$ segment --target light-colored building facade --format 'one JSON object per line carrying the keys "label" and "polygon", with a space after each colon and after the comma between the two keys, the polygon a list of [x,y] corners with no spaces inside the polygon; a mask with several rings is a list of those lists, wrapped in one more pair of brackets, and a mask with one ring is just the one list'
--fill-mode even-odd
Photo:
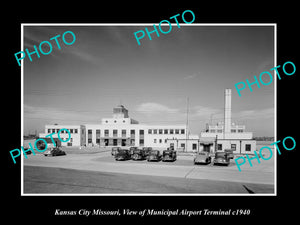
{"label": "light-colored building facade", "polygon": [[245,125],[237,125],[231,122],[231,89],[225,89],[224,114],[224,120],[216,125],[211,125],[207,126],[206,131],[201,133],[200,138],[200,150],[208,151],[212,152],[219,151],[223,151],[226,149],[232,149],[234,153],[241,153],[239,154],[248,153],[253,153],[256,149],[256,140],[253,139],[253,132],[245,132]]}
{"label": "light-colored building facade", "polygon": [[[39,134],[39,138],[46,138],[47,135],[49,137],[47,138],[51,138],[49,135],[53,133],[52,138],[56,139],[58,139],[58,133],[60,129],[68,129],[71,135],[70,140],[66,142],[61,142],[61,146],[81,146],[85,145],[85,126],[83,125],[61,125],[56,124],[52,125],[45,125],[45,132]],[[60,133],[60,138],[64,141],[68,140],[69,139],[69,135],[66,131],[62,130]]]}
{"label": "light-colored building facade", "polygon": [[[65,128],[69,130],[72,138],[67,142],[61,142],[62,146],[97,146],[102,147],[111,146],[130,147],[128,146],[145,147],[151,147],[160,150],[172,146],[177,150],[197,152],[198,151],[206,151],[212,153],[216,151],[223,151],[226,149],[232,149],[236,153],[253,153],[256,149],[256,142],[253,138],[252,132],[245,132],[245,125],[237,125],[231,122],[231,90],[226,88],[225,95],[224,120],[216,125],[207,125],[205,132],[201,132],[200,136],[190,134],[185,124],[173,125],[155,125],[139,124],[139,122],[129,117],[128,110],[122,105],[113,108],[113,114],[111,118],[103,118],[99,124],[71,125],[45,125],[45,133],[41,133],[38,137],[42,138],[52,133],[56,133],[52,136],[57,139],[57,134],[60,129]],[[63,140],[68,139],[68,133],[62,132],[60,136]]]}
{"label": "light-colored building facade", "polygon": [[168,147],[168,140],[175,139],[181,139],[186,137],[186,125],[152,125],[140,124],[135,119],[129,118],[128,111],[124,106],[120,105],[113,109],[113,118],[103,118],[100,124],[85,124],[86,132],[86,146],[130,146],[145,147],[164,148]]}

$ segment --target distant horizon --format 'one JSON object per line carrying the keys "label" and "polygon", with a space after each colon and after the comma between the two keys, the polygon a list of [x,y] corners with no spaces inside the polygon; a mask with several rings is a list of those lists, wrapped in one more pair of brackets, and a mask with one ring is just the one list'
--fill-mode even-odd
{"label": "distant horizon", "polygon": [[112,117],[112,108],[121,103],[129,110],[129,116],[143,124],[186,124],[186,116],[187,98],[189,98],[189,126],[191,134],[199,134],[204,129],[206,123],[223,121],[224,91],[227,87],[232,89],[232,122],[246,126],[245,132],[253,132],[253,137],[274,136],[274,84],[258,88],[254,86],[252,92],[246,90],[240,98],[234,88],[235,83],[252,79],[253,75],[257,75],[274,67],[274,26],[203,26],[195,24],[188,26],[183,25],[180,29],[173,28],[169,35],[152,36],[153,40],[144,41],[141,46],[137,45],[133,33],[146,26],[83,26],[24,26],[24,48],[33,49],[33,45],[37,45],[41,42],[70,29],[76,36],[76,42],[70,46],[62,45],[60,51],[54,44],[52,53],[46,56],[36,57],[31,61],[24,59],[24,134],[36,131],[42,133],[46,124],[60,124],[81,125],[95,123],[101,123],[101,118]]}

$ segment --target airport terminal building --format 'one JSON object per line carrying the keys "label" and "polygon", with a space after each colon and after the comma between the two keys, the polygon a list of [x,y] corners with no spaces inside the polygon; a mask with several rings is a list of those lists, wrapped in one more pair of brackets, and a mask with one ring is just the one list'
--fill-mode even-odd
{"label": "airport terminal building", "polygon": [[[185,124],[173,125],[155,125],[139,124],[139,122],[129,117],[128,110],[122,105],[113,108],[113,114],[111,118],[102,118],[101,123],[97,124],[73,125],[59,125],[57,124],[45,126],[45,133],[40,133],[38,137],[42,138],[54,132],[53,138],[57,138],[57,133],[61,128],[65,128],[69,130],[71,134],[71,139],[67,142],[61,142],[62,146],[84,146],[103,147],[116,146],[127,147],[131,146],[144,147],[151,147],[160,150],[166,149],[168,147],[172,146],[176,149],[182,151],[190,151],[194,152],[201,151],[205,151],[213,153],[216,151],[223,151],[226,149],[231,149],[236,153],[253,153],[256,149],[256,142],[253,138],[252,132],[245,132],[245,125],[236,125],[231,122],[231,89],[225,89],[224,120],[216,125],[208,125],[205,131],[200,133],[200,135],[194,135],[190,134]],[[59,136],[64,140],[68,139],[68,133],[63,133]]]}
{"label": "airport terminal building", "polygon": [[[67,142],[62,142],[62,146],[124,146],[151,147],[161,149],[169,148],[168,140],[185,139],[187,130],[185,125],[153,125],[139,124],[139,122],[129,117],[127,109],[122,104],[113,109],[113,114],[112,118],[103,118],[100,124],[70,125],[45,125],[45,133],[41,133],[38,137],[42,138],[52,133],[56,133],[62,128],[65,128],[69,130],[71,134],[71,139]],[[67,133],[62,136],[63,140],[68,138]],[[54,137],[58,136],[56,134],[52,136]]]}

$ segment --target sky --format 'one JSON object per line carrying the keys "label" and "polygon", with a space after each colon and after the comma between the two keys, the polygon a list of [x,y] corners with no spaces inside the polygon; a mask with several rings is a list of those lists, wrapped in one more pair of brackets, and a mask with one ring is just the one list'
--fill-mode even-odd
{"label": "sky", "polygon": [[[100,123],[101,118],[112,117],[112,108],[122,103],[129,111],[129,116],[144,124],[185,124],[188,110],[189,127],[192,134],[198,134],[205,129],[205,123],[215,124],[223,120],[224,98],[224,92],[226,88],[232,89],[232,122],[246,126],[246,131],[253,132],[255,136],[274,136],[274,82],[267,86],[261,85],[260,89],[254,85],[252,93],[248,88],[241,92],[242,96],[238,96],[234,84],[245,80],[254,81],[254,74],[258,77],[260,73],[274,67],[274,28],[270,26],[202,26],[195,24],[188,26],[181,24],[180,29],[174,23],[171,32],[157,37],[155,33],[151,34],[152,40],[145,36],[138,45],[133,33],[146,28],[153,29],[153,24],[143,26],[111,26],[24,26],[24,49],[28,48],[30,52],[43,41],[49,41],[53,48],[49,55],[41,55],[39,59],[35,54],[31,55],[32,63],[27,56],[24,60],[24,133],[43,132],[45,124],[83,124]],[[61,38],[65,31],[72,31],[77,38],[73,45],[65,45]],[[56,35],[61,35],[58,39],[61,49],[58,48],[54,40],[49,40]],[[66,41],[71,42],[73,37],[66,35]],[[49,50],[45,44],[43,51]]]}

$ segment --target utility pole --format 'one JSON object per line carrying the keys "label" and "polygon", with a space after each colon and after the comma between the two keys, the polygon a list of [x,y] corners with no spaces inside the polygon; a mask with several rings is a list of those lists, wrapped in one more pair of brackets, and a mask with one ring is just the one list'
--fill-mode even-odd
{"label": "utility pole", "polygon": [[189,137],[188,132],[188,121],[189,107],[189,97],[187,97],[187,104],[186,119],[186,140],[185,149],[187,153],[188,135]]}

